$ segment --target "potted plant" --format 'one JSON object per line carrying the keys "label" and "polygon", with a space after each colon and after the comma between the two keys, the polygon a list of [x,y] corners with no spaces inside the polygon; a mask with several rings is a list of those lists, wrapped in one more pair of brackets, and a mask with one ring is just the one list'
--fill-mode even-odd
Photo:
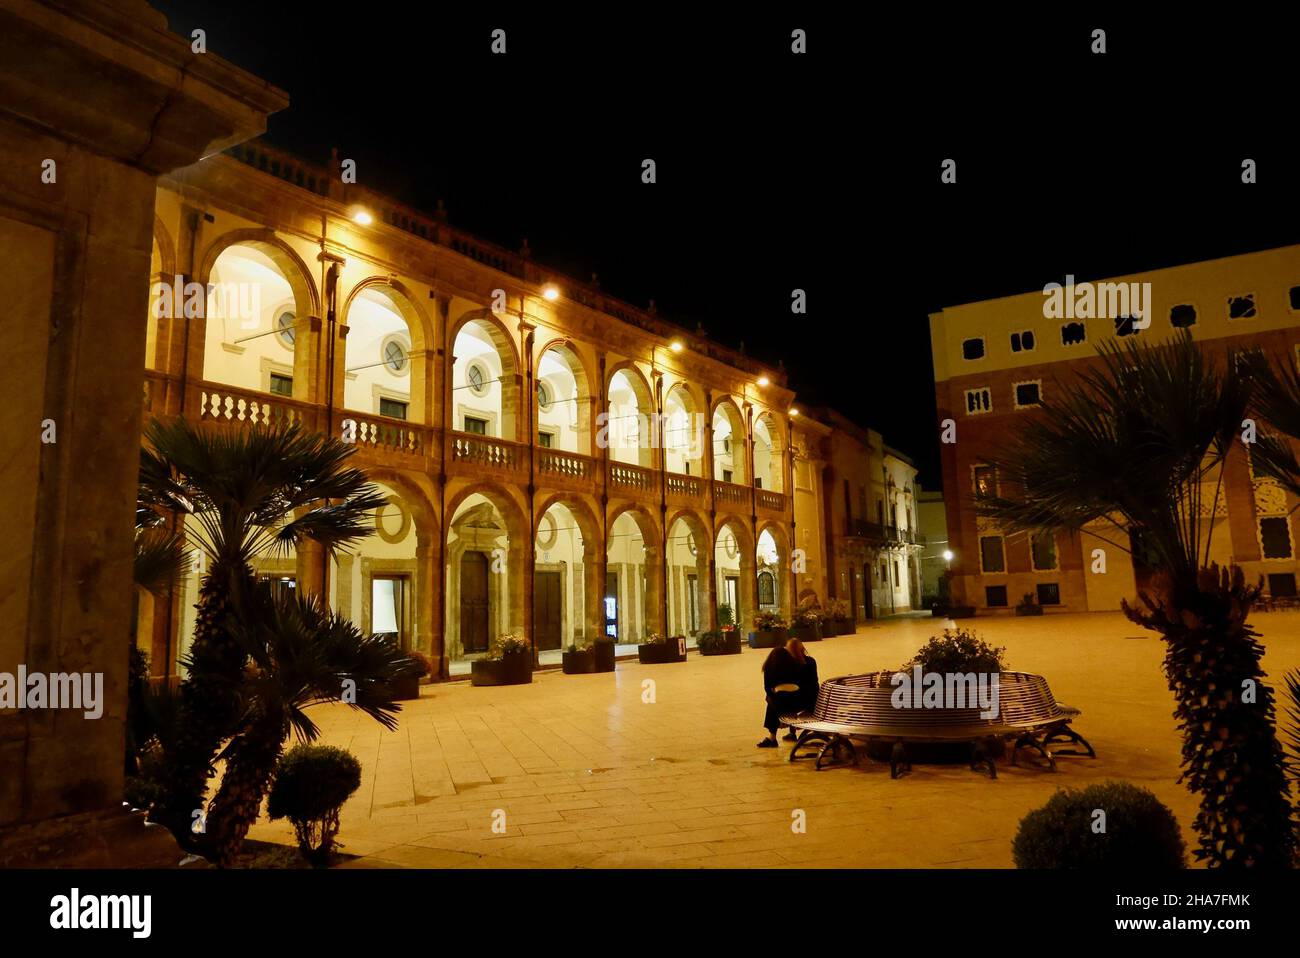
{"label": "potted plant", "polygon": [[822,613],[814,604],[810,603],[800,608],[795,615],[789,634],[791,638],[796,638],[803,642],[821,641],[823,637],[821,627]]}
{"label": "potted plant", "polygon": [[724,632],[736,630],[736,621],[733,608],[730,604],[724,603],[718,606],[717,613],[719,629]]}
{"label": "potted plant", "polygon": [[527,640],[517,634],[507,633],[498,637],[485,657],[471,663],[471,684],[477,686],[527,684],[532,682],[532,651]]}
{"label": "potted plant", "polygon": [[1018,616],[1030,616],[1043,614],[1043,607],[1035,602],[1035,597],[1033,593],[1024,593],[1021,603],[1016,606],[1015,613]]}
{"label": "potted plant", "polygon": [[772,648],[784,645],[788,637],[786,621],[778,614],[774,612],[761,612],[754,617],[754,631],[749,632],[748,641],[751,648]]}
{"label": "potted plant", "polygon": [[680,636],[668,637],[655,633],[647,636],[646,641],[638,646],[638,658],[641,664],[659,664],[686,661],[685,646],[685,638]]}
{"label": "potted plant", "polygon": [[612,638],[605,636],[599,636],[590,647],[593,654],[594,672],[615,672],[615,655],[616,651],[615,642]]}
{"label": "potted plant", "polygon": [[412,649],[405,652],[406,657],[413,663],[413,670],[408,674],[397,677],[392,681],[393,699],[398,700],[411,700],[419,698],[419,687],[423,681],[432,671],[432,663],[428,656],[417,650]]}
{"label": "potted plant", "polygon": [[734,628],[726,631],[708,631],[700,633],[697,640],[697,646],[701,654],[705,656],[737,654],[741,652],[741,638]]}
{"label": "potted plant", "polygon": [[571,644],[562,654],[562,670],[564,674],[587,674],[596,672],[596,665],[595,652],[593,646],[581,647]]}
{"label": "potted plant", "polygon": [[854,634],[855,628],[852,619],[852,610],[848,600],[840,598],[831,598],[827,604],[827,618],[822,625],[823,634],[827,636]]}

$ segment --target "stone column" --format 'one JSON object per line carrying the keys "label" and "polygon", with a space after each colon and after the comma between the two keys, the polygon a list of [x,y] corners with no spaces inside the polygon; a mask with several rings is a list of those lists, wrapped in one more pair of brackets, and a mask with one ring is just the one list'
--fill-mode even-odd
{"label": "stone column", "polygon": [[583,595],[584,637],[587,642],[595,641],[603,635],[605,622],[603,600],[605,589],[605,574],[600,543],[584,542],[583,559]]}
{"label": "stone column", "polygon": [[136,595],[132,583],[133,529],[156,177],[263,132],[267,114],[287,106],[287,96],[211,54],[192,54],[189,41],[168,33],[165,17],[141,0],[0,0],[0,284],[6,296],[6,375],[0,378],[0,489],[7,503],[0,528],[6,547],[0,561],[0,672],[102,675],[101,716],[90,720],[82,709],[6,710],[0,723],[0,866],[174,864],[175,846],[165,853],[121,807],[128,637]]}

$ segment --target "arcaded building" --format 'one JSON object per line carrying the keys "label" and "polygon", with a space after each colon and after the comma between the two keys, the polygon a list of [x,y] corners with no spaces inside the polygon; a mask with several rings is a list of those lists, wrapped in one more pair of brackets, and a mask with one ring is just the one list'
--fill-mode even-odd
{"label": "arcaded building", "polygon": [[[290,587],[320,593],[365,630],[388,633],[434,657],[444,677],[464,671],[503,632],[531,637],[543,663],[599,635],[629,646],[654,633],[691,636],[715,626],[721,604],[746,626],[758,610],[791,611],[800,592],[826,597],[817,463],[795,453],[807,448],[784,373],[538,265],[527,254],[486,243],[374,192],[343,184],[337,170],[315,167],[255,141],[163,177],[157,192],[144,399],[145,417],[178,415],[232,430],[286,418],[357,444],[356,460],[389,498],[372,535],[353,552],[331,558],[306,548],[284,559],[262,561],[257,571]],[[155,673],[185,656],[202,567],[167,601],[141,597],[136,642],[152,652]],[[802,488],[805,552],[794,562],[795,488]]]}
{"label": "arcaded building", "polygon": [[[996,491],[999,477],[988,461],[1024,420],[1040,414],[1040,403],[1081,370],[1097,362],[1095,345],[1108,338],[1162,341],[1185,328],[1229,369],[1234,352],[1257,346],[1276,361],[1300,364],[1300,246],[1259,252],[946,308],[930,317],[949,547],[953,604],[973,606],[979,612],[1008,612],[1028,595],[1048,611],[1114,610],[1134,595],[1145,571],[1135,568],[1128,554],[1086,531],[1077,536],[1011,534],[973,512],[974,490]],[[1213,519],[1211,561],[1240,565],[1250,579],[1263,579],[1267,592],[1278,597],[1296,593],[1295,502],[1276,481],[1253,473],[1246,444],[1235,444],[1223,468],[1222,490]],[[1204,496],[1207,511],[1214,498],[1212,489]]]}

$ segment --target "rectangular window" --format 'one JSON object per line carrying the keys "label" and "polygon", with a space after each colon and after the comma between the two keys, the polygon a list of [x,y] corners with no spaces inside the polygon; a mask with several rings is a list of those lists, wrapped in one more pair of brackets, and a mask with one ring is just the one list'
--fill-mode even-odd
{"label": "rectangular window", "polygon": [[464,416],[464,431],[468,433],[479,435],[487,435],[488,420],[469,416]]}
{"label": "rectangular window", "polygon": [[1135,321],[1139,318],[1130,315],[1118,316],[1114,318],[1115,330],[1116,337],[1125,337],[1133,335],[1139,332],[1139,328],[1135,326]]}
{"label": "rectangular window", "polygon": [[1288,295],[1289,297],[1289,306],[1292,311],[1300,311],[1300,286],[1294,286],[1289,289]]}
{"label": "rectangular window", "polygon": [[404,420],[407,419],[408,404],[405,402],[381,397],[379,413],[383,416]]}
{"label": "rectangular window", "polygon": [[1086,325],[1082,322],[1071,322],[1061,325],[1061,341],[1062,345],[1067,346],[1077,345],[1086,341]]}
{"label": "rectangular window", "polygon": [[1043,606],[1054,605],[1060,605],[1060,592],[1058,583],[1039,583],[1037,586],[1037,593],[1038,603]]}
{"label": "rectangular window", "polygon": [[1259,521],[1260,538],[1263,552],[1263,559],[1287,559],[1292,557],[1292,547],[1289,528],[1289,523],[1287,517],[1261,517]]}
{"label": "rectangular window", "polygon": [[966,360],[978,360],[984,358],[985,350],[983,337],[977,337],[963,341],[962,346],[963,358]]}
{"label": "rectangular window", "polygon": [[1002,536],[980,536],[981,570],[985,573],[1001,573],[1005,571],[1005,563]]}
{"label": "rectangular window", "polygon": [[894,566],[894,583],[901,583],[901,567],[899,561],[895,560],[893,564]]}
{"label": "rectangular window", "polygon": [[539,432],[538,437],[538,445],[542,448],[553,448],[553,434],[546,432]]}
{"label": "rectangular window", "polygon": [[1006,607],[1008,604],[1007,589],[1007,585],[985,586],[986,600],[986,606],[991,607]]}
{"label": "rectangular window", "polygon": [[755,477],[754,482],[755,488],[759,489],[763,489],[762,477]]}
{"label": "rectangular window", "polygon": [[293,381],[291,376],[287,376],[275,373],[270,373],[269,392],[273,394],[288,397],[292,397],[293,391]]}
{"label": "rectangular window", "polygon": [[1041,384],[1037,381],[1018,383],[1013,385],[1015,405],[1017,409],[1041,405]]}
{"label": "rectangular window", "polygon": [[1294,597],[1298,594],[1295,573],[1273,573],[1268,575],[1269,595],[1274,598],[1285,597]]}
{"label": "rectangular window", "polygon": [[992,408],[991,395],[991,390],[988,387],[965,391],[967,416],[990,412]]}
{"label": "rectangular window", "polygon": [[1257,316],[1254,292],[1240,295],[1227,297],[1228,320],[1235,320],[1253,317]]}
{"label": "rectangular window", "polygon": [[997,484],[996,467],[988,465],[978,465],[973,468],[973,488],[977,497],[991,497],[997,495]]}
{"label": "rectangular window", "polygon": [[1031,351],[1035,348],[1035,338],[1032,329],[1019,332],[1014,332],[1010,334],[1010,342],[1012,352]]}
{"label": "rectangular window", "polygon": [[1049,571],[1057,569],[1057,556],[1055,539],[1053,533],[1035,533],[1030,536],[1032,566],[1035,571]]}
{"label": "rectangular window", "polygon": [[1181,304],[1172,307],[1170,311],[1170,323],[1173,328],[1187,328],[1196,325],[1197,315],[1194,305],[1188,304]]}
{"label": "rectangular window", "polygon": [[722,475],[722,479],[724,482],[731,483],[733,480],[733,474],[732,470],[724,469]]}

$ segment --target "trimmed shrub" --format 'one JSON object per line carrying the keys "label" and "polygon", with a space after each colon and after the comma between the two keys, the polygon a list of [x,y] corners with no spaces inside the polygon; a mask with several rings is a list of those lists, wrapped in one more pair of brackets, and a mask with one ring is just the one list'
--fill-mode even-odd
{"label": "trimmed shrub", "polygon": [[[1042,808],[1032,811],[1021,820],[1013,845],[1013,858],[1017,868],[1104,869],[1118,872],[1125,869],[1174,869],[1184,867],[1185,846],[1175,815],[1150,791],[1127,782],[1106,782],[1078,790],[1060,790]],[[1098,809],[1105,813],[1104,831],[1100,831]]]}
{"label": "trimmed shrub", "polygon": [[1004,658],[1005,648],[992,646],[980,639],[973,631],[956,628],[945,629],[941,635],[932,637],[927,644],[918,651],[915,656],[901,667],[901,671],[909,671],[916,665],[920,665],[923,672],[948,673],[995,673],[1004,671],[1007,667]]}
{"label": "trimmed shrub", "polygon": [[328,746],[298,745],[285,754],[279,764],[268,802],[268,814],[271,820],[286,818],[293,824],[301,853],[315,867],[327,867],[339,826],[339,810],[360,785],[361,768],[357,759],[345,750]]}

